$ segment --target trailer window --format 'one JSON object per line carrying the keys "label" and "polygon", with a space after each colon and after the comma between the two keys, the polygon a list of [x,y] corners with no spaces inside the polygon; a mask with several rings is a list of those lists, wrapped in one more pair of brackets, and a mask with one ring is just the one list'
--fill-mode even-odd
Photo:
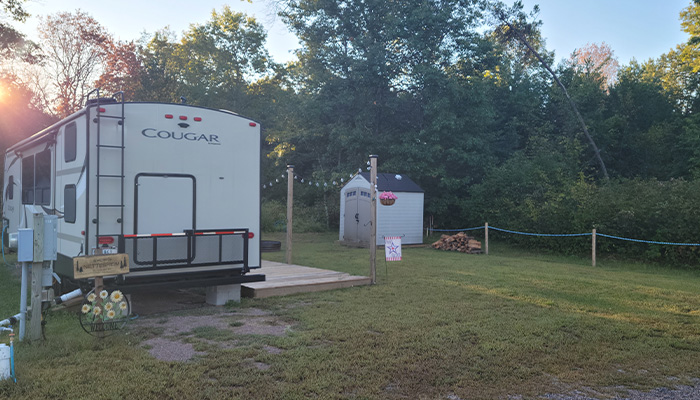
{"label": "trailer window", "polygon": [[71,162],[76,160],[77,148],[77,132],[76,123],[72,122],[65,127],[64,134],[64,162]]}
{"label": "trailer window", "polygon": [[34,155],[22,158],[22,204],[34,204]]}
{"label": "trailer window", "polygon": [[64,221],[67,223],[75,223],[76,219],[76,185],[66,185],[64,188]]}
{"label": "trailer window", "polygon": [[8,200],[12,200],[14,197],[14,177],[15,176],[11,175],[8,178],[8,184],[5,191]]}
{"label": "trailer window", "polygon": [[22,161],[22,204],[50,205],[51,201],[51,153],[49,149],[32,156],[24,157]]}
{"label": "trailer window", "polygon": [[46,150],[39,153],[35,156],[35,204],[42,205],[51,205],[51,150]]}

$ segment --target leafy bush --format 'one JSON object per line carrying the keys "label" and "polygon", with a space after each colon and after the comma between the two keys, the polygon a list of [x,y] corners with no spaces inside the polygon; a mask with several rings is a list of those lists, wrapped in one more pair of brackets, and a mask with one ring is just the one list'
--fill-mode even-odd
{"label": "leafy bush", "polygon": [[[492,226],[535,233],[588,233],[594,228],[600,233],[621,237],[663,242],[700,243],[700,180],[687,181],[682,179],[667,181],[633,179],[612,181],[594,184],[581,177],[576,180],[569,180],[566,175],[551,169],[547,173],[534,162],[530,163],[519,160],[516,168],[507,164],[491,172],[482,184],[476,185],[473,190],[471,224],[480,224],[486,221]],[[686,265],[700,261],[700,247],[690,246],[656,245],[599,237],[596,247],[599,253],[620,255],[654,261],[660,261]],[[585,254],[590,251],[590,238],[562,238],[532,237],[495,233],[495,237],[537,248],[565,254]]]}
{"label": "leafy bush", "polygon": [[264,201],[261,206],[261,230],[264,232],[281,232],[286,230],[286,205],[278,201],[269,200],[271,201]]}
{"label": "leafy bush", "polygon": [[[317,202],[311,207],[295,202],[293,211],[294,231],[299,233],[316,232],[324,232],[337,227],[338,213],[339,213],[338,206],[333,207],[329,205],[327,206],[322,202]],[[263,232],[282,232],[286,231],[286,203],[275,200],[267,200],[262,203],[261,214],[261,228]],[[335,224],[328,223],[329,220],[335,222]]]}

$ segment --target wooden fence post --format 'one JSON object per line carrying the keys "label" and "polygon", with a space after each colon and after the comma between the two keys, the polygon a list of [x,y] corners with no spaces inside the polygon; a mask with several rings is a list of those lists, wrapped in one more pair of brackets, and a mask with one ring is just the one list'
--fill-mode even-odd
{"label": "wooden fence post", "polygon": [[377,193],[376,189],[377,179],[377,155],[370,155],[370,166],[371,170],[370,179],[370,192],[371,198],[370,207],[371,219],[370,242],[369,244],[370,248],[370,274],[371,284],[376,284],[376,255],[377,215]]}
{"label": "wooden fence post", "polygon": [[488,223],[485,223],[485,254],[488,255],[489,253],[489,244]]}
{"label": "wooden fence post", "polygon": [[592,232],[592,266],[595,267],[596,265],[596,229],[593,229]]}
{"label": "wooden fence post", "polygon": [[42,303],[41,299],[42,289],[42,279],[44,255],[44,222],[43,215],[36,212],[33,216],[33,256],[31,282],[31,296],[30,294],[31,306],[30,333],[29,337],[31,341],[38,341],[42,339],[41,325],[42,317]]}
{"label": "wooden fence post", "polygon": [[286,264],[292,264],[292,245],[293,223],[293,187],[294,177],[293,173],[294,167],[293,165],[287,165],[288,179],[287,209],[286,240]]}

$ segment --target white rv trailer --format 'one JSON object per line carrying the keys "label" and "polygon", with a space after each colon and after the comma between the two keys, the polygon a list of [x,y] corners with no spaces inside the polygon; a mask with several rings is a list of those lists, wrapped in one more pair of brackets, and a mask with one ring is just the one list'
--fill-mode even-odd
{"label": "white rv trailer", "polygon": [[85,108],[9,148],[5,155],[3,218],[11,233],[31,226],[33,213],[58,214],[58,257],[53,270],[70,281],[73,277],[73,257],[98,253],[127,253],[130,258],[130,272],[105,282],[126,287],[163,284],[185,286],[214,286],[264,280],[264,275],[246,274],[260,266],[260,168],[261,130],[257,122],[228,111],[177,104],[147,103],[125,103],[122,98],[98,98],[89,100]]}

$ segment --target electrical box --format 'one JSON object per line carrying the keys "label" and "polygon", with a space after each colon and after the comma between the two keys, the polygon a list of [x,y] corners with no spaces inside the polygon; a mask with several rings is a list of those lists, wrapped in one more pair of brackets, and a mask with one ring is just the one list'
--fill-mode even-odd
{"label": "electrical box", "polygon": [[18,242],[18,233],[14,232],[16,233],[9,233],[8,246],[8,248],[13,250],[17,250]]}
{"label": "electrical box", "polygon": [[44,232],[43,255],[43,261],[55,261],[57,258],[57,229],[58,217],[54,215],[43,215],[44,221]]}
{"label": "electrical box", "polygon": [[17,239],[17,261],[22,262],[32,262],[33,260],[34,238],[33,229],[19,229]]}

